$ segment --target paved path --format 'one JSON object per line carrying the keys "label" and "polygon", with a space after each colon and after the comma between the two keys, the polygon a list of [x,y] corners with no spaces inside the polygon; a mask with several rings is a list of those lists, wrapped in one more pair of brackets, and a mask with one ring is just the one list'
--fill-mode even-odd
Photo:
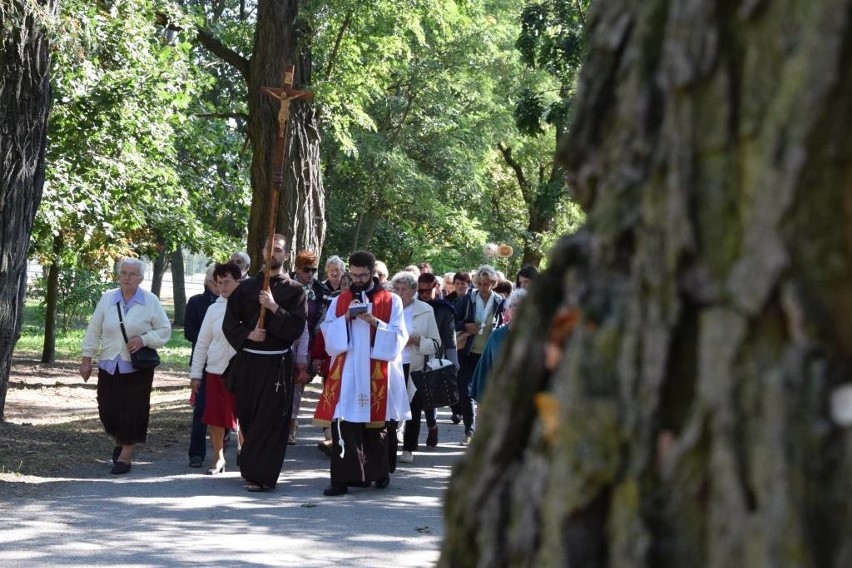
{"label": "paved path", "polygon": [[[328,482],[328,458],[316,449],[322,430],[308,425],[308,409],[303,407],[299,443],[289,448],[277,489],[268,493],[245,492],[237,468],[212,478],[187,467],[185,448],[177,448],[164,459],[146,463],[144,450],[128,476],[110,476],[108,457],[68,478],[38,478],[45,490],[36,496],[7,498],[0,482],[0,566],[174,566],[196,564],[211,566],[279,566],[324,567],[431,566],[436,562],[443,534],[442,502],[451,468],[464,451],[456,444],[462,438],[462,426],[451,425],[445,412],[438,415],[442,443],[427,452],[423,444],[426,428],[422,427],[421,450],[413,464],[399,464],[388,489],[352,489],[343,497],[328,498],[321,495]],[[230,448],[226,457],[232,464],[234,448]]]}

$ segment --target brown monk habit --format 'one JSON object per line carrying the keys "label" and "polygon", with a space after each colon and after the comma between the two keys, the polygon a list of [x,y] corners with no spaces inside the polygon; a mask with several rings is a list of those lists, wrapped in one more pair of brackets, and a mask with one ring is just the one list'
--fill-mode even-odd
{"label": "brown monk habit", "polygon": [[240,453],[240,468],[242,476],[249,482],[269,488],[275,487],[284,459],[292,410],[293,382],[294,375],[292,345],[302,334],[306,319],[306,298],[302,286],[283,275],[270,278],[270,291],[279,308],[277,313],[265,315],[266,339],[262,342],[250,341],[247,336],[255,327],[260,311],[259,296],[263,281],[262,275],[241,282],[229,298],[223,324],[223,333],[237,352],[232,368],[235,385],[238,418],[245,440]]}

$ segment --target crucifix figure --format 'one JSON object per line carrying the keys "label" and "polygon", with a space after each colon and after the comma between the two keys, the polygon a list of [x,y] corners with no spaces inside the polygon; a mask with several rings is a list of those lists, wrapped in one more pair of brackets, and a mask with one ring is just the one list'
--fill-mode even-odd
{"label": "crucifix figure", "polygon": [[276,383],[275,384],[275,392],[277,393],[279,389],[279,388],[282,384],[281,381],[280,376],[279,376]]}
{"label": "crucifix figure", "polygon": [[[273,239],[278,212],[278,206],[283,179],[284,161],[286,150],[286,138],[289,115],[290,102],[295,99],[308,100],[313,100],[313,93],[308,91],[300,91],[293,88],[294,66],[289,64],[285,69],[283,87],[260,87],[260,91],[279,100],[278,123],[278,134],[273,156],[273,170],[267,236],[267,259],[272,257],[274,244]],[[257,326],[263,329],[266,310],[262,307]],[[263,290],[269,290],[269,272],[264,270]]]}
{"label": "crucifix figure", "polygon": [[[284,83],[283,87],[261,87],[261,92],[271,96],[279,100],[278,127],[278,137],[283,139],[286,135],[286,130],[289,119],[289,113],[290,101],[297,99],[313,100],[313,93],[308,91],[300,91],[292,88],[294,69],[294,65],[289,65],[286,69],[284,75]],[[279,157],[276,154],[275,158]]]}

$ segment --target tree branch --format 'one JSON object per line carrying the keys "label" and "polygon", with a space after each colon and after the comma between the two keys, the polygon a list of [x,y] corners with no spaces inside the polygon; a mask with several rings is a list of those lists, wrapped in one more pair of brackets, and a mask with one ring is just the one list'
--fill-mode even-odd
{"label": "tree branch", "polygon": [[353,14],[353,10],[350,10],[347,14],[344,21],[341,26],[336,38],[334,46],[329,59],[325,74],[325,80],[329,82],[343,37],[351,22]]}
{"label": "tree branch", "polygon": [[226,46],[208,30],[198,27],[197,30],[197,38],[200,44],[202,45],[215,55],[238,70],[247,84],[249,81],[249,60],[233,50]]}
{"label": "tree branch", "polygon": [[506,146],[503,142],[497,144],[497,148],[501,153],[505,161],[514,172],[518,181],[522,195],[529,208],[533,203],[534,197],[530,191],[529,182],[525,175],[522,167],[517,160],[514,159],[511,147]]}
{"label": "tree branch", "polygon": [[582,5],[580,0],[575,0],[576,7],[579,14],[582,25],[585,26],[586,22],[586,18],[584,13],[583,10]]}
{"label": "tree branch", "polygon": [[237,118],[242,119],[248,121],[250,116],[246,113],[238,112],[219,112],[215,113],[199,113],[194,116],[201,118]]}

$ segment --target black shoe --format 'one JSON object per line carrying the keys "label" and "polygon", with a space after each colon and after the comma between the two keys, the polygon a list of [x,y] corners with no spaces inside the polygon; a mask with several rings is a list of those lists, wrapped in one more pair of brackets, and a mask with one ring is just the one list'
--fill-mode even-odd
{"label": "black shoe", "polygon": [[379,489],[384,489],[388,487],[390,482],[390,477],[391,476],[387,475],[386,476],[375,481],[375,487]]}
{"label": "black shoe", "polygon": [[111,469],[111,473],[117,475],[124,474],[128,473],[131,469],[131,464],[125,462],[117,461]]}
{"label": "black shoe", "polygon": [[189,467],[194,468],[201,468],[203,465],[203,458],[198,456],[194,456],[190,458],[189,463]]}
{"label": "black shoe", "polygon": [[333,483],[322,492],[326,496],[340,496],[346,494],[348,490],[347,486],[343,484],[335,484]]}
{"label": "black shoe", "polygon": [[461,417],[460,415],[453,413],[451,416],[451,420],[453,424],[458,424],[460,423],[462,418]]}
{"label": "black shoe", "polygon": [[112,453],[112,463],[115,465],[122,451],[122,447],[120,446],[115,446]]}

